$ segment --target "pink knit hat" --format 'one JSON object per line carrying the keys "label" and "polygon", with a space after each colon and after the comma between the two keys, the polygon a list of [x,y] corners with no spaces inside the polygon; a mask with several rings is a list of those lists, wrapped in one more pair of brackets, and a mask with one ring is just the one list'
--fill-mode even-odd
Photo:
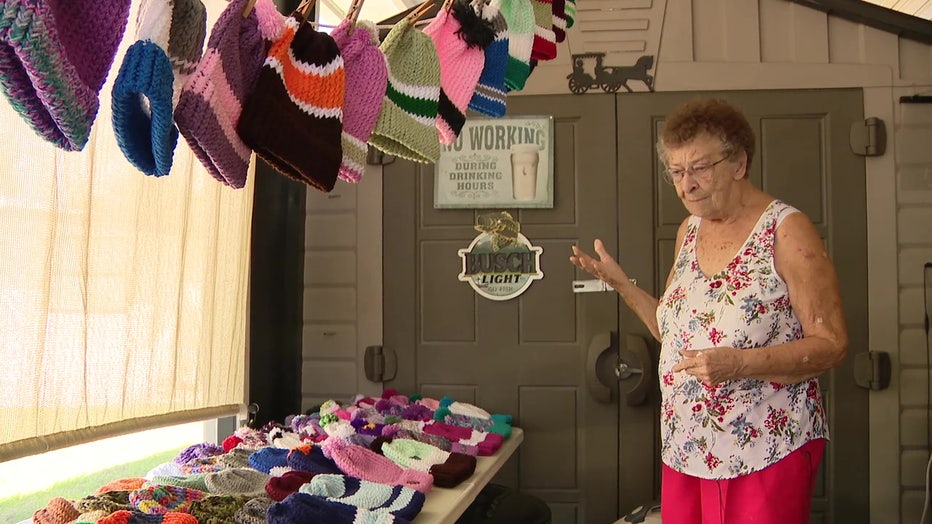
{"label": "pink knit hat", "polygon": [[343,157],[338,175],[340,179],[349,182],[359,182],[364,172],[367,147],[367,143],[380,113],[387,86],[388,74],[386,59],[379,46],[378,30],[372,22],[363,21],[356,24],[350,19],[346,19],[330,33],[340,50],[344,63],[346,92],[353,95],[344,99],[343,130],[342,137]]}
{"label": "pink knit hat", "polygon": [[402,485],[427,494],[433,485],[433,478],[430,474],[420,471],[402,468],[388,458],[365,447],[346,443],[343,439],[335,438],[329,438],[322,444],[325,452],[329,453],[331,457],[345,474],[368,481],[391,485]]}
{"label": "pink knit hat", "polygon": [[441,92],[438,110],[437,126],[441,143],[450,145],[455,142],[465,123],[467,107],[477,85],[484,66],[485,56],[483,48],[477,45],[471,47],[461,36],[462,26],[459,20],[449,10],[441,9],[432,21],[423,31],[434,42],[440,64],[441,84]]}
{"label": "pink knit hat", "polygon": [[241,188],[245,186],[251,151],[236,133],[236,126],[242,112],[245,99],[252,93],[271,42],[278,38],[284,26],[284,19],[271,0],[258,0],[246,18],[242,15],[248,0],[232,0],[217,20],[210,34],[207,50],[183,88],[173,116],[179,130],[197,157],[212,176],[222,183],[234,188]]}

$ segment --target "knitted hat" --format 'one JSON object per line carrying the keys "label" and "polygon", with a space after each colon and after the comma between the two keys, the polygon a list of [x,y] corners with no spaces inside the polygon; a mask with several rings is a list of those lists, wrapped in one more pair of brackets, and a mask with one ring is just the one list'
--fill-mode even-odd
{"label": "knitted hat", "polygon": [[206,492],[209,491],[204,478],[209,473],[197,473],[186,476],[156,476],[151,479],[151,484],[162,485],[170,485],[179,486]]}
{"label": "knitted hat", "polygon": [[474,456],[478,455],[479,451],[477,445],[463,443],[459,441],[454,441],[440,435],[430,434],[418,431],[407,429],[398,429],[391,434],[395,438],[416,440],[420,442],[425,442],[444,450]]}
{"label": "knitted hat", "polygon": [[163,486],[149,485],[129,493],[129,501],[138,511],[148,514],[162,514],[172,511],[185,512],[191,503],[206,496],[205,492],[177,486]]}
{"label": "knitted hat", "polygon": [[476,457],[462,453],[448,452],[429,444],[408,439],[395,439],[382,444],[382,451],[385,456],[403,467],[429,472],[434,477],[434,484],[443,487],[455,487],[474,473],[476,465]]}
{"label": "knitted hat", "polygon": [[349,445],[338,439],[329,439],[322,444],[334,461],[345,474],[365,480],[392,485],[403,485],[424,493],[429,491],[433,483],[432,477],[424,472],[402,468],[387,458],[361,446]]}
{"label": "knitted hat", "polygon": [[505,115],[507,94],[505,80],[509,59],[509,32],[507,24],[499,8],[504,0],[494,0],[482,8],[481,16],[490,23],[495,32],[495,38],[485,49],[484,66],[474,93],[469,103],[469,108],[484,115],[495,117],[501,117]]}
{"label": "knitted hat", "polygon": [[248,459],[248,465],[253,468],[259,471],[267,474],[275,467],[287,465],[286,457],[287,457],[289,450],[282,448],[278,448],[270,446],[258,449],[250,455]]}
{"label": "knitted hat", "polygon": [[410,488],[398,485],[392,486],[373,482],[339,474],[322,474],[316,476],[308,483],[300,487],[299,492],[326,498],[328,500],[381,513],[388,513],[412,521],[422,509],[425,499],[425,494]]}
{"label": "knitted hat", "polygon": [[131,4],[131,0],[98,0],[94,2],[78,2],[71,0],[5,0],[0,11],[0,86],[13,107],[43,138],[68,151],[81,151],[86,144],[99,107],[99,93],[105,81],[124,33]]}
{"label": "knitted hat", "polygon": [[236,524],[267,524],[266,515],[268,508],[274,503],[271,499],[264,497],[250,499],[243,507],[235,513],[233,519]]}
{"label": "knitted hat", "polygon": [[204,480],[210,493],[220,495],[244,495],[250,497],[266,496],[265,486],[270,478],[269,474],[250,468],[234,468],[206,474]]}
{"label": "knitted hat", "polygon": [[119,479],[106,483],[95,490],[94,494],[99,494],[111,491],[131,491],[140,488],[146,481],[146,479],[141,477],[131,477],[129,478],[125,478]]}
{"label": "knitted hat", "polygon": [[534,9],[531,2],[525,1],[512,1],[504,1],[500,6],[500,11],[508,27],[509,41],[509,58],[505,81],[507,87],[512,90],[522,90],[530,73],[529,63],[532,51],[536,26]]}
{"label": "knitted hat", "polygon": [[297,492],[300,487],[311,480],[317,474],[312,472],[295,470],[284,473],[281,477],[271,477],[265,486],[265,491],[272,500],[277,501],[281,501],[292,493]]}
{"label": "knitted hat", "polygon": [[468,403],[455,401],[452,397],[446,396],[440,399],[440,407],[447,407],[451,413],[473,416],[473,417],[490,418],[491,415],[485,410],[477,406]]}
{"label": "knitted hat", "polygon": [[555,39],[557,43],[565,41],[566,35],[567,22],[566,13],[566,0],[552,0],[552,6],[553,28],[555,35]]}
{"label": "knitted hat", "polygon": [[[176,93],[200,56],[206,31],[206,10],[200,0],[143,0],[137,19],[137,40],[127,51],[114,84],[112,93],[113,125],[119,147],[131,164],[147,175],[162,176],[169,174],[174,150],[177,143],[178,131],[173,122],[173,112]],[[148,100],[148,104],[143,103],[142,96]]]}
{"label": "knitted hat", "polygon": [[376,524],[409,524],[408,520],[386,513],[379,513],[364,509],[350,506],[307,494],[298,492],[290,495],[281,502],[274,503],[269,508],[267,514],[267,523],[273,524],[317,523],[338,524],[353,524],[357,523]]}
{"label": "knitted hat", "polygon": [[485,56],[482,48],[477,46],[471,47],[461,36],[463,29],[461,22],[454,14],[453,8],[467,17],[469,12],[475,18],[475,13],[470,6],[456,1],[452,10],[441,9],[423,32],[434,41],[440,65],[441,89],[436,124],[438,128],[440,142],[448,146],[455,142],[465,123],[468,104],[475,90],[484,65]]}
{"label": "knitted hat", "polygon": [[248,448],[235,448],[232,450],[216,457],[217,462],[229,468],[241,468],[249,466],[248,458],[256,451]]}
{"label": "knitted hat", "polygon": [[50,500],[45,508],[40,509],[34,512],[32,519],[34,524],[67,524],[75,520],[81,514],[70,501],[61,497],[55,497]]}
{"label": "knitted hat", "polygon": [[440,67],[436,49],[432,40],[422,32],[414,28],[406,18],[395,24],[380,46],[387,60],[389,75],[386,95],[377,121],[369,140],[369,144],[388,154],[398,156],[415,162],[428,163],[436,162],[440,157],[439,136],[436,123],[440,93]]}
{"label": "knitted hat", "polygon": [[[236,132],[236,125],[241,115],[244,102],[253,91],[271,42],[279,36],[285,19],[276,9],[271,0],[258,0],[246,18],[241,15],[248,0],[232,0],[223,11],[211,30],[206,52],[182,90],[174,115],[179,130],[198,159],[215,179],[233,188],[245,187],[251,152]],[[224,441],[224,449],[230,444]]]}
{"label": "knitted hat", "polygon": [[388,72],[385,56],[379,48],[378,30],[372,22],[364,21],[356,24],[350,19],[346,19],[333,30],[331,34],[338,46],[343,57],[346,74],[346,92],[352,94],[344,100],[344,111],[342,140],[343,156],[338,178],[348,182],[359,182],[364,172],[368,141],[380,113],[387,86]]}
{"label": "knitted hat", "polygon": [[243,508],[252,497],[237,495],[227,495],[223,496],[211,495],[192,503],[187,512],[197,518],[199,524],[226,524],[232,522],[236,512]]}
{"label": "knitted hat", "polygon": [[477,463],[476,457],[474,456],[461,453],[451,452],[447,459],[442,463],[431,466],[428,472],[433,476],[435,485],[442,487],[449,488],[455,487],[465,480],[472,476],[475,471]]}
{"label": "knitted hat", "polygon": [[195,459],[216,456],[224,453],[224,451],[221,447],[211,443],[200,443],[191,445],[179,452],[174,459],[174,462],[181,464],[185,464]]}
{"label": "knitted hat", "polygon": [[74,520],[75,524],[82,523],[89,523],[96,524],[100,520],[110,515],[113,512],[99,509],[82,513]]}
{"label": "knitted hat", "polygon": [[531,57],[540,60],[549,60],[553,59],[557,56],[556,37],[553,27],[553,11],[552,0],[531,0],[531,4],[534,12],[535,26],[535,30]]}
{"label": "knitted hat", "polygon": [[74,502],[75,507],[80,513],[85,513],[102,510],[109,514],[115,511],[122,510],[130,510],[135,509],[129,501],[130,491],[109,491],[96,495],[92,495],[86,496]]}
{"label": "knitted hat", "polygon": [[104,518],[97,521],[97,524],[199,524],[197,518],[187,513],[181,512],[168,512],[161,514],[147,514],[134,511],[120,510]]}
{"label": "knitted hat", "polygon": [[165,462],[154,467],[146,473],[145,478],[150,479],[157,476],[182,476],[186,474],[181,465],[173,461],[171,462]]}
{"label": "knitted hat", "polygon": [[236,129],[245,143],[282,174],[328,193],[333,189],[342,159],[341,135],[342,131],[342,110],[345,92],[345,75],[342,58],[332,37],[316,30],[304,21],[303,15],[296,11],[286,20],[283,34],[272,46],[259,76],[255,90],[247,100]]}
{"label": "knitted hat", "polygon": [[566,19],[566,27],[570,28],[574,25],[575,21],[576,13],[576,0],[565,0],[565,11],[564,15]]}
{"label": "knitted hat", "polygon": [[321,447],[316,445],[305,445],[288,451],[286,459],[286,464],[294,470],[316,473],[339,473],[342,471],[333,460],[325,455]]}

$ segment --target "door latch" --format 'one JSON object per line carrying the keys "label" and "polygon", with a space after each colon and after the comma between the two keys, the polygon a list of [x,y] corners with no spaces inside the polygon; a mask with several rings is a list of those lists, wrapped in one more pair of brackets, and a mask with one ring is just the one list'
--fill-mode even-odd
{"label": "door latch", "polygon": [[397,370],[397,357],[394,351],[379,345],[366,347],[364,355],[364,369],[366,378],[371,381],[376,382],[381,382],[390,380],[395,377]]}
{"label": "door latch", "polygon": [[[592,279],[588,280],[573,280],[573,293],[585,293],[596,292],[613,291],[613,288],[603,281],[599,279]],[[629,280],[634,284],[637,285],[637,279],[633,278]]]}

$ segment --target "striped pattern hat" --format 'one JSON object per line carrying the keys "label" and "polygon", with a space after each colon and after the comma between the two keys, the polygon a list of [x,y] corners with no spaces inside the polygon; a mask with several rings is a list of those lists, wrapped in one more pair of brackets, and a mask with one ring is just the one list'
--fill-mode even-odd
{"label": "striped pattern hat", "polygon": [[345,99],[342,138],[343,157],[338,176],[342,180],[355,183],[360,181],[364,173],[368,141],[380,113],[387,88],[388,71],[385,57],[379,47],[378,30],[372,22],[362,21],[356,24],[350,19],[346,19],[331,32],[343,57],[346,74],[346,91],[353,95]]}
{"label": "striped pattern hat", "polygon": [[174,114],[176,125],[197,158],[215,179],[233,188],[241,188],[245,186],[252,151],[237,134],[236,127],[243,110],[243,103],[254,90],[271,42],[279,37],[284,26],[284,19],[271,0],[259,0],[245,19],[241,15],[248,0],[232,0],[213,25],[204,55],[182,89]]}
{"label": "striped pattern hat", "polygon": [[576,0],[565,0],[565,9],[566,27],[570,28],[574,25],[576,16]]}
{"label": "striped pattern hat", "polygon": [[531,0],[534,13],[535,23],[535,31],[531,57],[538,60],[552,60],[557,56],[556,37],[554,30],[553,17],[554,19],[552,0]]}
{"label": "striped pattern hat", "polygon": [[[173,113],[178,91],[200,57],[206,32],[206,9],[200,0],[143,0],[137,18],[136,41],[126,52],[112,91],[113,126],[119,147],[129,162],[146,175],[161,176],[169,174],[178,137],[178,131],[173,121]],[[144,104],[143,97],[147,98],[148,104]]]}
{"label": "striped pattern hat", "polygon": [[432,163],[438,161],[440,154],[439,134],[436,124],[440,94],[440,67],[437,51],[431,39],[421,31],[414,29],[408,20],[403,19],[394,25],[380,47],[387,59],[389,72],[387,89],[381,112],[368,143],[386,153],[422,163]]}
{"label": "striped pattern hat", "polygon": [[530,74],[530,63],[536,27],[534,9],[530,2],[526,1],[505,0],[500,6],[500,11],[507,25],[509,34],[508,61],[505,80],[506,87],[511,90],[520,90],[524,88],[527,79]]}
{"label": "striped pattern hat", "polygon": [[341,134],[346,81],[343,61],[336,43],[328,34],[316,31],[304,18],[300,12],[296,11],[286,19],[282,35],[272,46],[264,65],[260,72],[256,89],[246,102],[237,129],[244,142],[283,175],[326,192],[331,191],[335,184],[342,159]]}
{"label": "striped pattern hat", "polygon": [[127,24],[131,0],[97,0],[93,2],[69,0],[4,0],[0,12],[0,86],[13,107],[40,136],[66,151],[80,151],[85,147],[99,108],[99,94],[112,64]]}
{"label": "striped pattern hat", "polygon": [[504,0],[492,0],[489,4],[484,6],[481,13],[482,18],[490,23],[495,32],[495,37],[492,43],[485,48],[485,57],[484,66],[474,93],[469,103],[469,108],[482,114],[493,117],[503,117],[506,112],[507,89],[505,83],[509,60],[509,32],[507,24],[499,9]]}
{"label": "striped pattern hat", "polygon": [[[424,31],[435,44],[440,65],[441,90],[438,108],[437,124],[440,142],[446,145],[454,144],[465,123],[468,104],[475,90],[484,65],[485,56],[482,47],[473,47],[464,39],[465,29],[452,10],[441,9]],[[468,12],[474,20],[478,18],[471,6],[457,2],[453,8]]]}

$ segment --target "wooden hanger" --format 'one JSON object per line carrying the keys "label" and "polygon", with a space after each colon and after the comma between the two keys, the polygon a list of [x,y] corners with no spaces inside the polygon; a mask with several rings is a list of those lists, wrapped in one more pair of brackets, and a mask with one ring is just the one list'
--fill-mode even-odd
{"label": "wooden hanger", "polygon": [[257,0],[249,0],[246,5],[242,13],[242,16],[244,19],[247,18],[254,8]]}
{"label": "wooden hanger", "polygon": [[357,21],[363,5],[364,0],[353,0],[348,10],[345,18],[350,20],[354,23]]}
{"label": "wooden hanger", "polygon": [[427,0],[412,11],[404,18],[412,24],[427,14],[433,6],[433,0]]}
{"label": "wooden hanger", "polygon": [[304,17],[305,21],[307,21],[309,14],[311,10],[314,6],[317,0],[303,0],[296,10]]}

